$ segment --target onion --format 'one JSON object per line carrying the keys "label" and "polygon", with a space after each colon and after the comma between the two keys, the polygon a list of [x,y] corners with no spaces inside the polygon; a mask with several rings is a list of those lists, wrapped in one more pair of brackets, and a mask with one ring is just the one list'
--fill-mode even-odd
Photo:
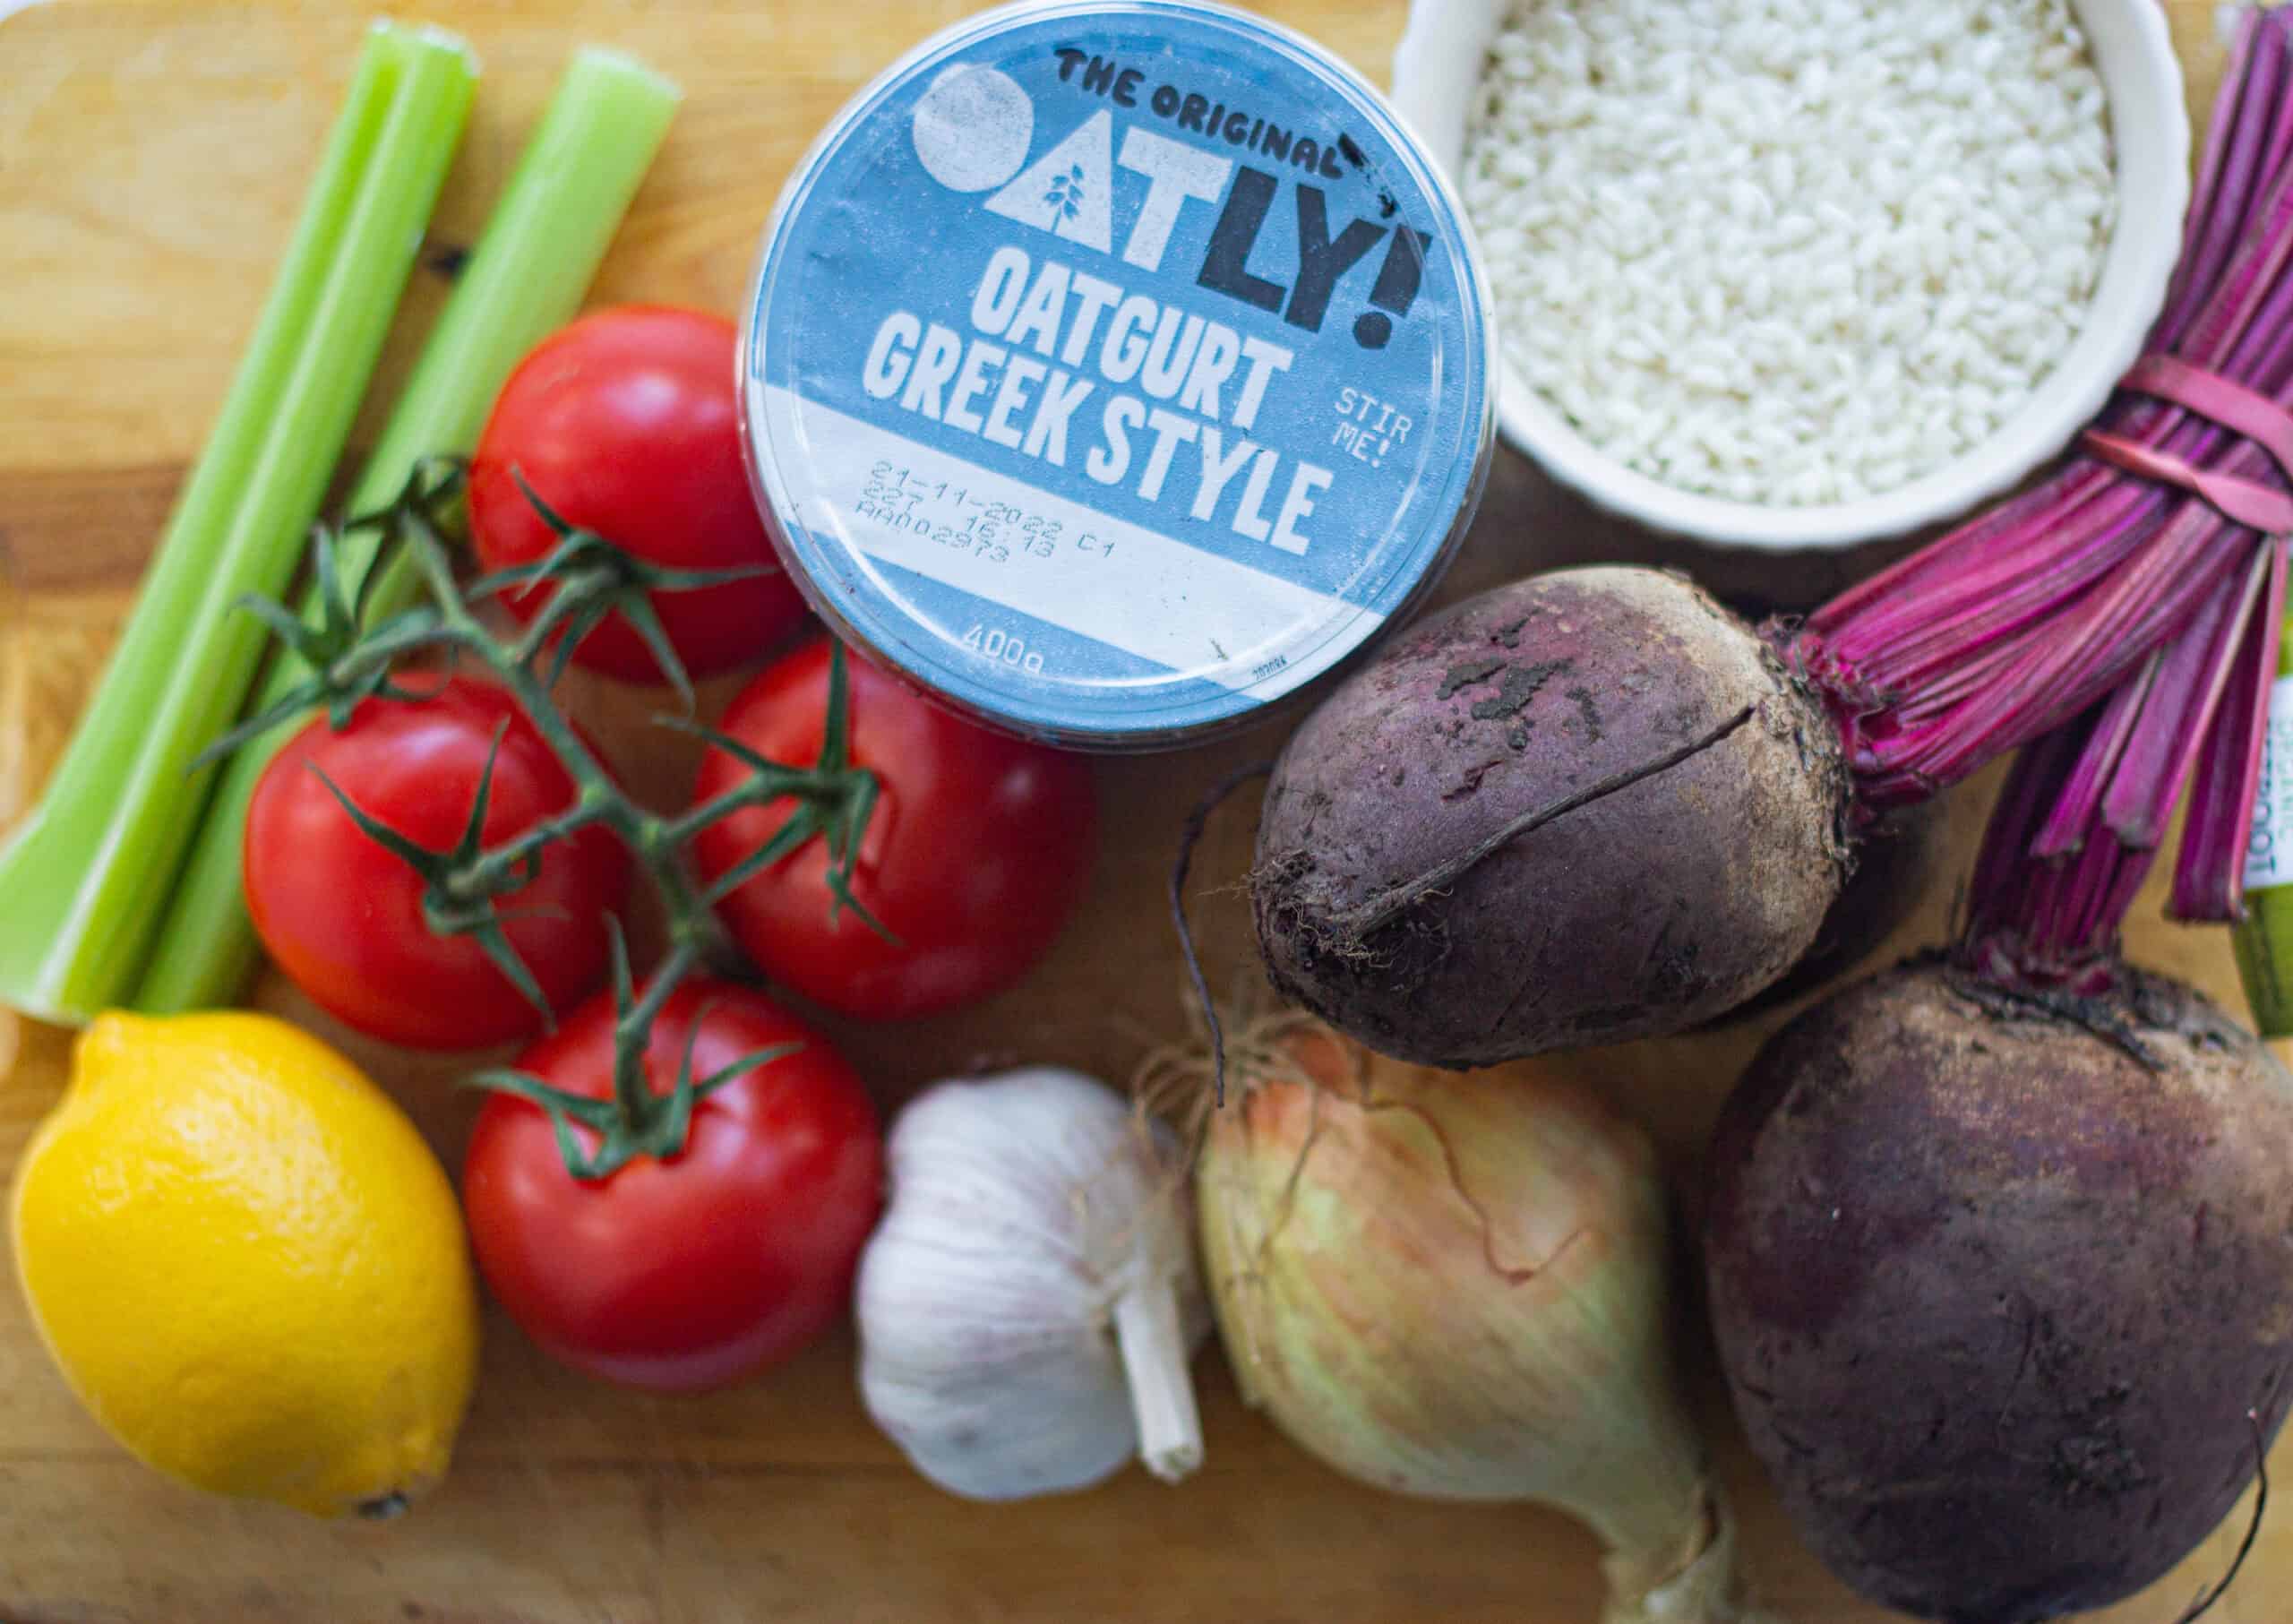
{"label": "onion", "polygon": [[1304,1015],[1280,1015],[1258,1022],[1226,1044],[1229,1097],[1207,1123],[1195,1185],[1207,1269],[1221,1333],[1245,1396],[1310,1454],[1363,1482],[1429,1499],[1541,1502],[1581,1518],[1606,1545],[1607,1624],[1711,1624],[1739,1618],[1732,1533],[1681,1392],[1670,1343],[1670,1259],[1665,1193],[1648,1139],[1548,1062],[1467,1076],[1384,1060]]}

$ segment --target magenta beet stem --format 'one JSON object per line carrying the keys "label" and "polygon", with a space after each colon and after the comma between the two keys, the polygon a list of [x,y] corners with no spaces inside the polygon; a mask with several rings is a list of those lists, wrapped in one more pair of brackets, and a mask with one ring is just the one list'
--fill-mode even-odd
{"label": "magenta beet stem", "polygon": [[2286,578],[2283,547],[2257,549],[2244,577],[2225,576],[2186,628],[2137,674],[2088,713],[2025,750],[1986,831],[1961,951],[1988,975],[2008,984],[2092,991],[2114,975],[2123,923],[2154,862],[2174,808],[2203,760],[2177,889],[2200,903],[2218,899],[2223,918],[2235,907],[2254,785],[2239,769],[2258,756],[2259,669],[2273,673]]}

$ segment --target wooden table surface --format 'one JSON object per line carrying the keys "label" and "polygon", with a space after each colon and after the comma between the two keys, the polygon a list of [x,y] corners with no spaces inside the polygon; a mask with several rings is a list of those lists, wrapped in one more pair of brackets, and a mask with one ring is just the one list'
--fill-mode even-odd
{"label": "wooden table surface", "polygon": [[[857,1406],[847,1337],[744,1389],[696,1402],[637,1398],[554,1369],[498,1314],[489,1317],[484,1379],[450,1483],[415,1516],[390,1527],[341,1526],[191,1495],[133,1465],[69,1399],[11,1291],[0,1292],[0,1620],[8,1624],[730,1624],[1273,1623],[1439,1620],[1589,1624],[1598,1607],[1593,1544],[1572,1523],[1532,1508],[1425,1506],[1354,1488],[1301,1455],[1239,1404],[1219,1359],[1202,1357],[1208,1464],[1176,1491],[1132,1473],[1097,1492],[1022,1507],[983,1509],[940,1496],[908,1470]],[[93,675],[255,314],[357,47],[365,4],[64,0],[0,21],[0,540],[12,564],[0,695],[0,823],[20,812]],[[757,0],[745,7],[565,0],[441,4],[426,13],[468,34],[485,66],[473,126],[433,232],[441,245],[468,241],[569,48],[583,39],[623,45],[681,81],[689,98],[593,296],[734,307],[776,191],[802,149],[852,90],[908,45],[969,9],[958,0]],[[1095,898],[1049,967],[995,1006],[915,1027],[841,1033],[889,1105],[937,1075],[1021,1059],[1073,1063],[1118,1080],[1179,1026],[1179,968],[1156,896],[1181,809],[1219,772],[1275,742],[1264,731],[1187,759],[1103,764],[1108,826]],[[1722,589],[1813,598],[1842,579],[1838,563],[1773,565],[1665,548],[1583,511],[1507,452],[1448,597],[1551,563],[1619,556],[1690,565]],[[1761,1028],[1587,1055],[1582,1065],[1653,1127],[1683,1174]],[[1765,1600],[1795,1624],[1876,1621],[1796,1547],[1739,1441],[1699,1341],[1696,1378]],[[61,1087],[67,1035],[0,1018],[0,1173]],[[1267,8],[1381,79],[1403,18],[1402,0],[1276,0]],[[471,1111],[446,1071],[344,1039],[415,1113],[452,1164]],[[2160,924],[2153,897],[2133,932],[2134,953],[2242,1007],[2222,937]],[[2280,1514],[2216,1624],[2284,1624],[2293,1608],[2293,1514]],[[692,763],[637,726],[645,700],[602,691],[587,696],[623,771],[674,796]],[[1947,803],[1949,871],[1895,947],[1937,940],[1983,809],[1980,785]],[[2159,1588],[2106,1616],[2116,1624],[2168,1624],[2227,1560],[2226,1532]],[[2196,106],[2208,104],[2220,62],[2209,0],[2172,0]],[[444,284],[420,271],[374,399],[390,400]],[[1198,859],[1207,886],[1230,885],[1246,864],[1249,816],[1232,809]],[[1245,974],[1247,931],[1230,889],[1200,905],[1219,962]],[[274,982],[261,998],[342,1037]],[[2293,1483],[2293,1443],[2274,1464]]]}

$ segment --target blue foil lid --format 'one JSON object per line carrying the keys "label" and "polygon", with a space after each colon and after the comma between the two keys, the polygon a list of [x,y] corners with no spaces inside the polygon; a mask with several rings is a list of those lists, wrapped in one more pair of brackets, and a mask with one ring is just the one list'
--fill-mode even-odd
{"label": "blue foil lid", "polygon": [[1490,456],[1491,414],[1487,290],[1454,199],[1397,117],[1358,76],[1296,36],[1245,14],[1198,4],[1138,0],[1129,4],[1030,4],[984,14],[934,38],[861,93],[818,142],[783,193],[746,314],[743,419],[752,475],[786,559],[823,615],[855,643],[968,710],[1034,736],[1102,749],[1173,744],[1245,717],[1355,654],[1430,583],[1471,516]]}

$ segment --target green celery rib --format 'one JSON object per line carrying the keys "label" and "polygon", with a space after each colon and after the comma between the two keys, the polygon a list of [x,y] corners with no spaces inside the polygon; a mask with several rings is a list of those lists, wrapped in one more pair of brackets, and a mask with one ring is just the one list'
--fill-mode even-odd
{"label": "green celery rib", "polygon": [[378,23],[373,30],[263,312],[202,454],[181,495],[101,683],[30,819],[0,855],[0,1001],[45,1018],[80,1021],[125,997],[140,967],[213,775],[188,771],[190,761],[241,710],[264,647],[263,629],[232,606],[245,592],[279,593],[289,582],[376,361],[470,107],[477,65],[461,42],[436,30]]}
{"label": "green celery rib", "polygon": [[2274,887],[2246,894],[2247,917],[2236,925],[2231,941],[2258,1035],[2270,1039],[2293,1036],[2293,987],[2289,987],[2283,968],[2293,962],[2293,887]]}
{"label": "green celery rib", "polygon": [[[618,52],[587,47],[575,56],[493,214],[349,502],[353,513],[377,510],[399,494],[418,459],[471,450],[502,382],[525,352],[574,314],[674,115],[680,95],[673,83]],[[245,745],[225,767],[132,1006],[145,1012],[166,1013],[226,1004],[237,995],[253,967],[257,949],[242,894],[242,837],[247,807],[262,770],[296,728],[290,724]],[[410,571],[396,570],[376,583],[368,613],[377,618],[405,606],[414,583]],[[374,563],[375,542],[363,534],[346,542],[342,561],[345,582],[356,583]],[[273,702],[301,673],[300,662],[282,657],[257,707]]]}

